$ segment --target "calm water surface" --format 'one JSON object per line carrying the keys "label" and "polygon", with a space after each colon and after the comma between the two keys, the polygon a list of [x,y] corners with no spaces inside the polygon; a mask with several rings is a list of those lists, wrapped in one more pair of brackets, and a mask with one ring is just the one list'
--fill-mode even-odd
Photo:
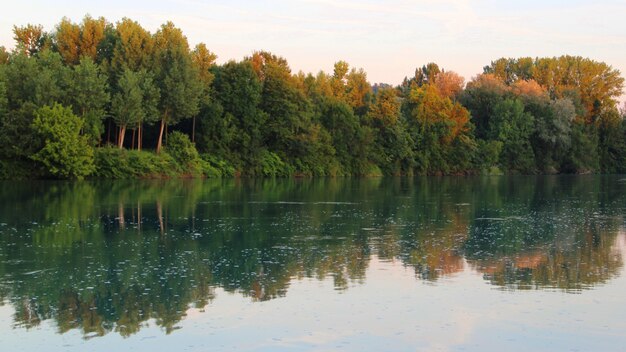
{"label": "calm water surface", "polygon": [[553,177],[513,177],[381,179],[128,181],[116,182],[0,182],[0,350],[5,351],[214,351],[350,350],[355,351],[539,350],[617,351],[626,349],[626,279],[623,272],[626,249],[626,176],[557,176]]}

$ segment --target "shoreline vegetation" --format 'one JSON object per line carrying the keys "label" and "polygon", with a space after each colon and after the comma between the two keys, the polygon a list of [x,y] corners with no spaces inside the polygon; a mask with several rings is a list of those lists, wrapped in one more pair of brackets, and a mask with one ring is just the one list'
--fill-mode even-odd
{"label": "shoreline vegetation", "polygon": [[432,62],[418,68],[397,86],[368,82],[366,72],[339,60],[332,73],[293,73],[285,58],[260,50],[242,60],[216,64],[216,57],[203,42],[191,48],[182,31],[169,21],[152,34],[128,17],[116,23],[88,16],[77,24],[64,17],[49,33],[39,25],[14,26],[15,49],[10,52],[0,46],[0,179],[40,179],[222,177],[258,176],[265,177],[588,173],[626,173],[626,108],[620,111],[617,100],[623,91],[624,79],[611,65],[578,56],[501,58],[484,67],[483,73],[469,80]]}

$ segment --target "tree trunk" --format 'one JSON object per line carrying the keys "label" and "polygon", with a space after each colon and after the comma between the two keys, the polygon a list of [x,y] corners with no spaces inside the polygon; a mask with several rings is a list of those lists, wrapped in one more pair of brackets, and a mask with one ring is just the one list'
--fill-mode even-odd
{"label": "tree trunk", "polygon": [[120,131],[118,141],[118,145],[119,149],[122,149],[123,147],[124,139],[125,137],[126,127],[127,126],[124,125],[120,126]]}
{"label": "tree trunk", "polygon": [[133,128],[132,131],[132,137],[131,144],[131,148],[130,148],[131,150],[134,149],[135,145],[136,135],[136,129]]}
{"label": "tree trunk", "polygon": [[137,150],[140,151],[141,151],[142,143],[142,124],[140,123],[138,127],[138,135]]}
{"label": "tree trunk", "polygon": [[162,146],[162,139],[165,126],[165,119],[162,119],[161,122],[160,131],[158,140],[157,144],[157,148],[156,150],[157,154],[160,153]]}

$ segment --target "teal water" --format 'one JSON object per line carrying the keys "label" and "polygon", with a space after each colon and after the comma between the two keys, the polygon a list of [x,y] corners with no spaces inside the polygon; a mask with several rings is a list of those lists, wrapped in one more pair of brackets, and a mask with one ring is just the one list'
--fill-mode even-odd
{"label": "teal water", "polygon": [[626,248],[626,176],[552,176],[546,177],[407,178],[268,180],[192,180],[93,182],[2,182],[0,191],[0,351],[96,351],[127,350],[166,351],[327,351],[539,350],[620,351],[626,346],[626,280],[623,273]]}

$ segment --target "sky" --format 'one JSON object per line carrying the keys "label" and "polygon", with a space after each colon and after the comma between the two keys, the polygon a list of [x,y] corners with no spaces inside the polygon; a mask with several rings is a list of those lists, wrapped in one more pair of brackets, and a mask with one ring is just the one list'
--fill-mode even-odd
{"label": "sky", "polygon": [[40,24],[50,32],[64,15],[77,23],[87,14],[114,22],[126,17],[136,20],[153,33],[161,24],[169,20],[182,29],[192,46],[200,42],[206,43],[209,49],[218,55],[218,64],[232,59],[239,60],[257,50],[265,50],[286,58],[293,71],[316,72],[320,70],[331,72],[334,62],[344,59],[353,67],[364,68],[371,83],[399,84],[405,76],[413,75],[415,68],[431,62],[460,74],[468,80],[482,71],[482,67],[501,57],[578,55],[605,62],[626,74],[626,0],[597,0],[593,1],[565,0],[550,1],[440,0],[297,0],[255,1],[247,0],[211,1],[189,0],[170,1],[160,0],[63,1],[23,0],[4,4],[0,24],[0,44],[11,49],[14,45],[12,34],[13,25]]}

